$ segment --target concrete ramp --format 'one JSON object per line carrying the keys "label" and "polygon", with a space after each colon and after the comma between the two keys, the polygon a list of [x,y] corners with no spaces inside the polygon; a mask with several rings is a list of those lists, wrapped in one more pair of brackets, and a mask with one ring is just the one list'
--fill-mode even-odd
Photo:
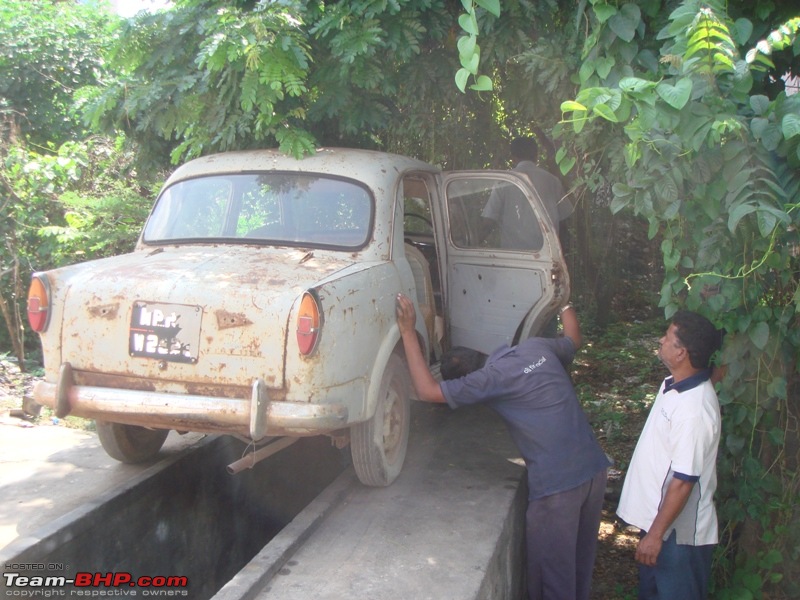
{"label": "concrete ramp", "polygon": [[215,596],[213,600],[236,600],[244,598],[292,600],[340,600],[351,598],[374,600],[425,600],[517,599],[524,597],[524,518],[526,503],[525,471],[503,424],[495,414],[482,406],[454,411],[445,406],[415,403],[412,412],[414,420],[406,466],[398,479],[388,488],[368,488],[360,485],[348,469],[269,544]]}

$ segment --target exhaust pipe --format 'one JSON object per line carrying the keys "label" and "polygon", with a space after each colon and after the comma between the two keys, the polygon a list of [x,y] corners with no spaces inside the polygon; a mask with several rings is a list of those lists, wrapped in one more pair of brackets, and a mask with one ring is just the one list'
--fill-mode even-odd
{"label": "exhaust pipe", "polygon": [[259,462],[267,458],[288,447],[300,439],[296,437],[281,437],[257,450],[251,452],[227,466],[228,473],[232,475],[253,467]]}

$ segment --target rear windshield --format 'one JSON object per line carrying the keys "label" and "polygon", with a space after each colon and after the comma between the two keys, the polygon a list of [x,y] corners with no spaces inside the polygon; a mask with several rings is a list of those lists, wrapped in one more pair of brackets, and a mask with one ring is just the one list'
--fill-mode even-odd
{"label": "rear windshield", "polygon": [[373,209],[372,197],[365,188],[351,181],[306,174],[267,173],[262,174],[213,175],[179,182],[162,191],[145,227],[143,238],[147,243],[160,243],[216,240],[225,242],[260,243],[317,247],[338,247],[350,249],[364,246],[370,237]]}

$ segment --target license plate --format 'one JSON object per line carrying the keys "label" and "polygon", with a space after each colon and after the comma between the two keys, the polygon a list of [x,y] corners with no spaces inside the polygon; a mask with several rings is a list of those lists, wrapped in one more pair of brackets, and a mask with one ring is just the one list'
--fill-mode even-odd
{"label": "license plate", "polygon": [[202,308],[198,306],[173,304],[165,304],[137,301],[133,306],[129,335],[129,352],[131,356],[153,358],[175,362],[195,363],[198,359],[202,312]]}

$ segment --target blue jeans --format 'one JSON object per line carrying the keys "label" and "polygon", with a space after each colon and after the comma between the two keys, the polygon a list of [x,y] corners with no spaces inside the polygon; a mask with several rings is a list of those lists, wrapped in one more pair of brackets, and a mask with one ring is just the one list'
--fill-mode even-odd
{"label": "blue jeans", "polygon": [[654,568],[639,564],[639,600],[704,600],[707,596],[708,584],[710,577],[714,545],[694,546],[677,544],[674,530],[663,544]]}

